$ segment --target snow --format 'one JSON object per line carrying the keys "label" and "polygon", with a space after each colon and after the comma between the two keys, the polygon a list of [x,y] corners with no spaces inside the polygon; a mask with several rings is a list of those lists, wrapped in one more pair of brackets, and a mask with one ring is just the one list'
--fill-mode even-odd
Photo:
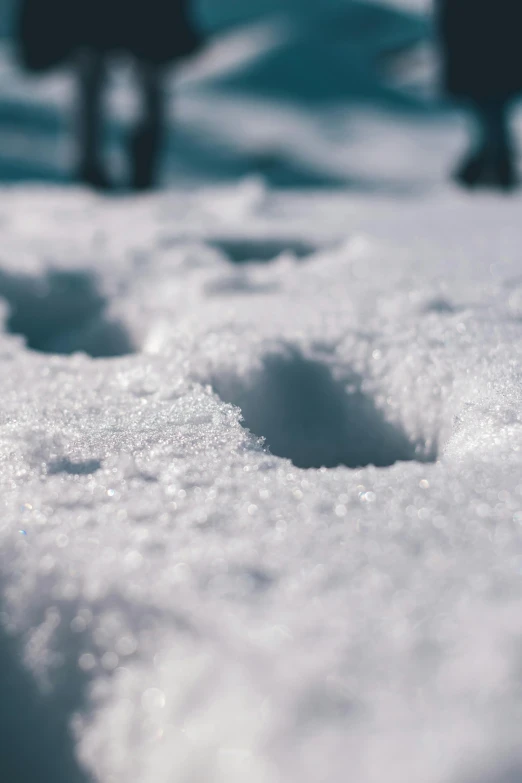
{"label": "snow", "polygon": [[[332,195],[278,194],[248,180],[236,186],[113,202],[78,192],[19,188],[2,194],[2,298],[14,308],[2,335],[2,566],[5,681],[24,680],[3,709],[11,716],[15,700],[32,705],[34,726],[24,715],[3,731],[23,733],[22,753],[7,761],[21,766],[9,779],[36,779],[36,769],[49,768],[49,780],[85,779],[66,770],[73,747],[63,737],[70,724],[80,765],[100,781],[342,780],[348,766],[356,780],[497,781],[504,763],[518,763],[522,487],[520,483],[520,202],[487,196],[472,201],[450,190],[415,200]],[[28,350],[14,330],[28,335],[36,350]],[[256,436],[266,437],[274,455],[268,454]]]}
{"label": "snow", "polygon": [[[166,190],[152,196],[107,198],[58,184],[16,185],[0,190],[0,480],[2,512],[0,516],[0,778],[11,783],[244,783],[341,783],[514,783],[521,778],[522,445],[521,376],[522,297],[520,196],[466,195],[446,183],[447,165],[463,143],[462,119],[432,99],[433,77],[423,64],[407,78],[373,73],[358,96],[356,78],[324,105],[294,83],[273,85],[271,74],[311,50],[321,80],[329,54],[289,5],[286,21],[262,22],[229,32],[178,76],[177,130],[166,162]],[[34,82],[16,75],[5,52],[0,99],[1,137],[17,137],[21,155],[0,160],[0,173],[63,180],[68,158],[59,151],[70,81],[62,74]],[[347,67],[370,69],[368,53],[413,37],[430,50],[428,26],[398,3],[395,13],[383,9],[382,43],[370,36],[364,47],[348,46]],[[124,72],[115,79],[113,149],[133,109]]]}

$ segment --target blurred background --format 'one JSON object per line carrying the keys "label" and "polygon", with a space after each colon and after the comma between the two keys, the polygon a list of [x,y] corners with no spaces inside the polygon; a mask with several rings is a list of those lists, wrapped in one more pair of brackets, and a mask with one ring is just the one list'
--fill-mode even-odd
{"label": "blurred background", "polygon": [[[429,188],[447,177],[448,166],[462,145],[464,120],[441,96],[430,0],[196,0],[193,10],[200,26],[210,38],[201,53],[172,70],[169,80],[169,129],[162,170],[162,184],[167,186],[229,181],[244,177],[261,177],[271,186],[286,188],[336,188],[397,193]],[[17,0],[0,0],[0,180],[4,182],[31,181],[68,182],[75,149],[71,132],[71,109],[74,99],[74,80],[66,67],[45,75],[29,75],[18,68],[13,52],[12,29]],[[112,70],[108,95],[107,146],[111,170],[117,175],[125,164],[121,145],[137,108],[127,63],[122,58]]]}

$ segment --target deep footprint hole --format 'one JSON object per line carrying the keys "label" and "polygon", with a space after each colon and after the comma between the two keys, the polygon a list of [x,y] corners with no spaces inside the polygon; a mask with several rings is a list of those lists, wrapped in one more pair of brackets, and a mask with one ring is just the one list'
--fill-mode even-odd
{"label": "deep footprint hole", "polygon": [[262,239],[250,238],[218,238],[210,240],[210,244],[224,253],[233,264],[261,263],[270,263],[286,252],[290,253],[299,259],[304,259],[317,252],[317,247],[311,243],[297,239],[276,239],[266,238]]}
{"label": "deep footprint hole", "polygon": [[84,476],[91,475],[101,469],[102,465],[100,460],[93,459],[87,460],[72,460],[68,458],[62,458],[51,461],[47,466],[47,471],[48,475],[57,475],[62,474],[76,476]]}
{"label": "deep footprint hole", "polygon": [[347,384],[336,379],[327,365],[306,359],[297,353],[266,356],[262,369],[247,380],[230,375],[215,380],[213,385],[222,400],[240,407],[243,417],[243,426],[259,437],[263,437],[271,454],[290,459],[297,468],[331,468],[343,466],[353,469],[368,466],[387,467],[401,461],[435,462],[436,454],[427,454],[424,444],[411,442],[403,431],[386,420],[371,398],[361,390],[361,378],[353,376],[347,389]]}
{"label": "deep footprint hole", "polygon": [[135,348],[129,335],[122,324],[109,318],[106,313],[107,301],[98,290],[94,276],[86,272],[51,271],[41,278],[10,274],[0,270],[0,297],[6,300],[10,310],[7,326],[9,333],[23,335],[29,349],[40,352],[66,355],[81,351],[95,358],[114,357],[135,353]]}

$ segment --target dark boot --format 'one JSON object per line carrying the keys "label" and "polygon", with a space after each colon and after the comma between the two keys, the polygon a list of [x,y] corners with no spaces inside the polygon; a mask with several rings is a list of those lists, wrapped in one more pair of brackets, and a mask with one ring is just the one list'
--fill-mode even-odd
{"label": "dark boot", "polygon": [[484,173],[487,162],[486,157],[482,151],[470,154],[462,163],[455,172],[454,179],[463,186],[469,188],[473,188],[479,185]]}
{"label": "dark boot", "polygon": [[496,182],[500,188],[506,191],[512,191],[518,184],[518,178],[512,154],[507,154],[499,158],[496,162]]}
{"label": "dark boot", "polygon": [[480,188],[490,188],[502,190],[509,192],[517,186],[517,175],[512,154],[506,149],[495,153],[487,150],[482,150],[467,157],[455,173],[454,178],[461,185],[469,189]]}
{"label": "dark boot", "polygon": [[509,107],[506,101],[500,100],[476,101],[473,108],[478,138],[478,149],[466,158],[455,174],[455,179],[462,185],[468,188],[485,187],[508,191],[512,190],[517,185],[517,178],[513,150],[513,145],[509,125]]}
{"label": "dark boot", "polygon": [[110,181],[101,164],[82,164],[77,173],[77,181],[94,189],[102,191],[107,191],[112,189]]}

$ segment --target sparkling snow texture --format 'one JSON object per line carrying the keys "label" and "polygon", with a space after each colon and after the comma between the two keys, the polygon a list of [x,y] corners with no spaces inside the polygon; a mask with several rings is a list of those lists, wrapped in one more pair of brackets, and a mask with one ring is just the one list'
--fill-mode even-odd
{"label": "sparkling snow texture", "polygon": [[[428,103],[422,82],[363,83],[369,103],[356,106],[354,81],[333,105],[317,106],[309,94],[294,102],[266,92],[271,76],[307,53],[326,82],[332,72],[323,48],[293,24],[237,32],[182,74],[176,136],[165,179],[178,181],[178,189],[148,198],[109,199],[56,187],[18,187],[0,191],[0,563],[0,780],[10,783],[518,783],[522,778],[522,391],[522,198],[468,197],[443,184],[449,159],[462,143],[461,123],[445,109]],[[34,138],[0,167],[15,177],[58,165],[51,155],[68,87],[61,76],[40,82],[2,80],[0,148],[10,141],[7,119],[32,117]],[[422,19],[382,14],[387,48],[424,31]],[[347,46],[346,74],[365,72],[365,47]],[[277,184],[323,188],[309,193],[274,189]],[[116,100],[125,115],[125,89]]]}
{"label": "sparkling snow texture", "polygon": [[489,197],[470,201],[453,193],[402,203],[340,196],[277,196],[255,183],[119,203],[61,191],[13,190],[1,196],[3,333],[1,341],[2,624],[2,723],[14,779],[85,780],[75,761],[100,781],[342,781],[512,781],[520,774],[522,547],[520,340],[522,312],[520,201]]}

